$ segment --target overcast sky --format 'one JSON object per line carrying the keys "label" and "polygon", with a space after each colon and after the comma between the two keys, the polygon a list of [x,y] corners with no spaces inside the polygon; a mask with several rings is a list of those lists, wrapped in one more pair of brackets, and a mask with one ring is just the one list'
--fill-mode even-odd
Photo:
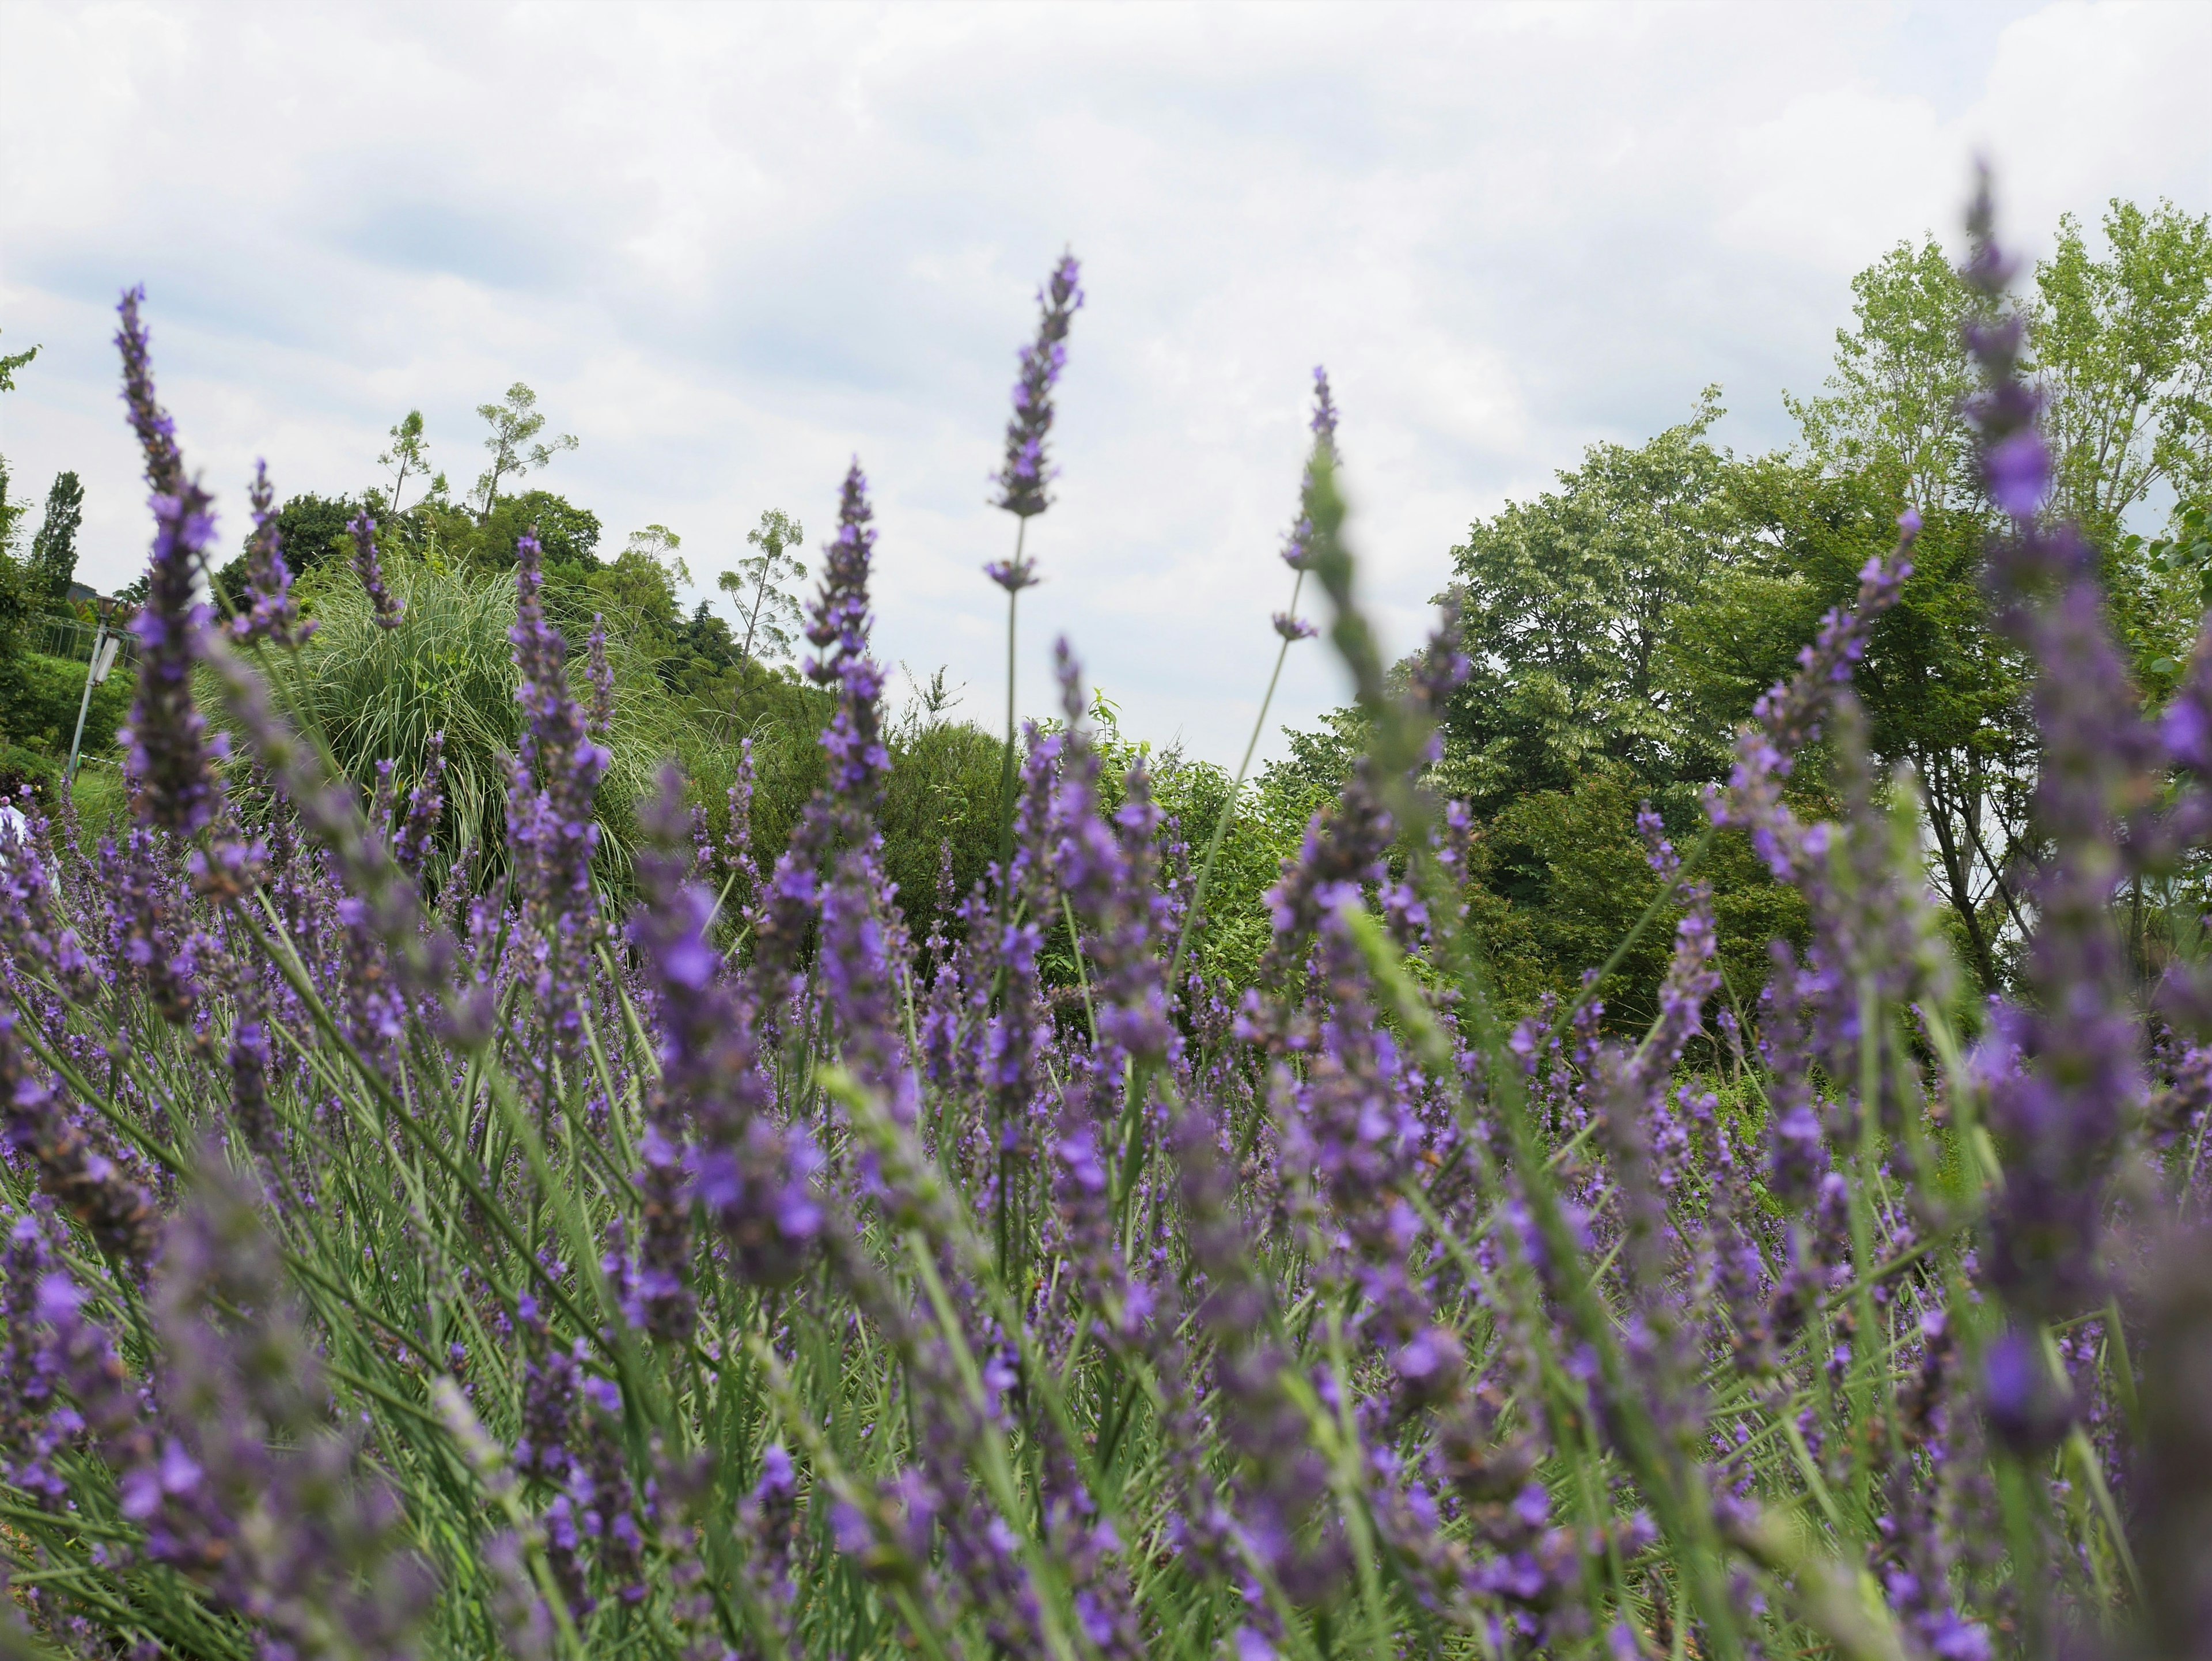
{"label": "overcast sky", "polygon": [[[602,516],[609,553],[647,522],[672,526],[706,592],[767,507],[791,511],[822,541],[847,458],[858,452],[878,493],[879,654],[966,684],[965,714],[1003,709],[1003,599],[978,569],[1010,549],[1013,522],[984,502],[1037,283],[1065,246],[1082,257],[1089,301],[1075,323],[1056,432],[1060,500],[1030,538],[1047,581],[1024,599],[1023,702],[1044,706],[1050,636],[1066,630],[1133,732],[1233,763],[1257,709],[1290,581],[1275,553],[1295,501],[1310,368],[1326,362],[1338,387],[1364,581],[1396,649],[1412,645],[1469,520],[1542,488],[1591,441],[1648,437],[1719,382],[1739,452],[1789,441],[1780,393],[1818,386],[1856,271],[1902,237],[1953,234],[1973,154],[1992,157],[2016,240],[2041,247],[2061,210],[2094,216],[2112,195],[2212,209],[2212,125],[2203,101],[2212,9],[2177,4],[1229,6],[40,6],[0,3],[0,351],[45,349],[0,404],[0,444],[27,496],[72,467],[88,487],[82,576],[108,588],[134,575],[148,539],[142,485],[115,396],[112,304],[124,284],[145,282],[162,393],[237,537],[245,478],[264,455],[281,491],[358,492],[400,415],[424,411],[434,460],[464,490],[483,461],[476,405],[522,379],[580,444],[542,482]],[[1296,648],[1277,713],[1303,724],[1341,696],[1324,647]]]}

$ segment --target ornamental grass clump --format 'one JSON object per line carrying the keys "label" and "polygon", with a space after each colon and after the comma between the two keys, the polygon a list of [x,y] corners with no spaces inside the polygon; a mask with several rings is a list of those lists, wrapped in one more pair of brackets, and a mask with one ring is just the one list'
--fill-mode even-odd
{"label": "ornamental grass clump", "polygon": [[[1394,674],[1361,611],[1325,376],[1292,536],[1289,647],[1307,576],[1323,593],[1371,742],[1268,896],[1270,939],[1241,989],[1190,966],[1231,794],[1196,869],[1140,762],[1115,780],[1074,654],[1059,650],[1064,719],[1006,746],[1002,856],[916,940],[885,871],[884,674],[871,641],[878,530],[856,460],[807,624],[829,764],[779,856],[763,866],[747,748],[711,836],[672,767],[636,812],[633,898],[592,880],[624,691],[598,634],[579,674],[543,611],[536,546],[522,541],[504,622],[517,706],[495,817],[454,794],[476,736],[427,728],[365,803],[314,724],[319,650],[350,629],[402,657],[437,607],[364,551],[354,611],[309,638],[273,538],[260,542],[238,624],[219,630],[193,598],[213,512],[158,404],[138,295],[123,305],[126,399],[146,452],[156,528],[131,749],[133,821],[100,838],[34,807],[2,847],[0,1522],[8,1653],[210,1657],[1468,1656],[1939,1658],[2207,1653],[2212,1481],[2203,1147],[2212,1083],[2212,982],[2179,964],[2146,1002],[2123,977],[2113,896],[2212,830],[2212,644],[2155,718],[2119,674],[2088,554],[2042,506],[2047,469],[1984,200],[1973,222],[1982,460],[2007,525],[1990,563],[2007,624],[2038,663],[2045,856],[2017,999],[1966,1007],[1923,880],[1911,784],[1870,769],[1851,671],[1911,570],[1913,520],[1763,703],[1686,848],[1644,816],[1656,917],[1680,913],[1654,1020],[1621,1037],[1586,989],[1517,1019],[1492,996],[1468,907],[1469,815],[1431,794],[1437,710],[1468,672],[1455,615]],[[1721,827],[1739,828],[1811,917],[1750,1007],[1723,986],[1704,859]],[[1048,284],[1000,484],[1023,526],[1044,507],[1044,441],[1079,289],[1068,259]],[[1832,818],[1808,820],[1792,774],[1816,739],[1834,761]]]}

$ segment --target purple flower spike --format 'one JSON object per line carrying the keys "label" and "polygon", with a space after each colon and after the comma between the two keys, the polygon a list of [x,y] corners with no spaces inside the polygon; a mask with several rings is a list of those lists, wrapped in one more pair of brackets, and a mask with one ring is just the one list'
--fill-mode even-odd
{"label": "purple flower spike", "polygon": [[291,575],[283,555],[265,463],[258,461],[249,495],[255,529],[246,553],[247,608],[232,624],[234,638],[242,644],[264,640],[279,647],[297,647],[313,633],[315,623],[301,619],[290,593]]}
{"label": "purple flower spike", "polygon": [[[1024,519],[1043,513],[1050,503],[1045,489],[1049,478],[1045,446],[1054,418],[1053,392],[1066,362],[1066,341],[1073,313],[1083,302],[1079,263],[1071,253],[1059,261],[1039,298],[1041,313],[1037,339],[1020,350],[1021,372],[1012,393],[1013,414],[1006,431],[1006,461],[999,477],[996,505]],[[994,577],[1010,587],[1021,586]]]}
{"label": "purple flower spike", "polygon": [[987,576],[1011,594],[1036,584],[1041,581],[1035,574],[1035,562],[1025,558],[1018,558],[1009,561],[988,563],[983,569]]}
{"label": "purple flower spike", "polygon": [[364,514],[352,520],[347,526],[354,543],[354,567],[372,604],[377,624],[386,630],[397,626],[404,611],[404,603],[392,597],[385,585],[375,539],[376,520]]}
{"label": "purple flower spike", "polygon": [[158,403],[152,378],[149,337],[140,320],[139,309],[146,299],[143,284],[125,292],[118,307],[123,326],[116,339],[123,358],[125,400],[131,423],[145,453],[149,486],[158,495],[175,495],[185,483],[182,458],[175,440],[173,420]]}
{"label": "purple flower spike", "polygon": [[1288,612],[1278,612],[1273,615],[1273,624],[1275,631],[1286,642],[1294,642],[1314,637],[1317,631],[1315,625]]}
{"label": "purple flower spike", "polygon": [[211,822],[221,794],[212,764],[227,749],[220,736],[211,742],[191,693],[191,670],[208,624],[208,609],[194,597],[215,530],[211,498],[185,477],[171,419],[155,398],[147,335],[138,317],[143,290],[134,289],[123,296],[118,344],[124,360],[126,405],[144,450],[156,530],[148,575],[148,599],[133,626],[143,648],[137,692],[125,733],[129,772],[143,784],[139,808],[155,824],[187,837]]}
{"label": "purple flower spike", "polygon": [[[753,1005],[740,983],[722,976],[720,957],[707,937],[714,900],[708,890],[689,881],[675,840],[682,801],[672,774],[665,779],[656,826],[660,842],[641,855],[638,870],[645,900],[629,928],[661,1017],[660,1076],[648,1100],[652,1127],[664,1142],[692,1136],[689,1189],[679,1190],[649,1156],[640,1185],[647,1198],[647,1246],[666,1252],[661,1267],[671,1267],[673,1244],[695,1198],[728,1240],[738,1274],[756,1285],[784,1285],[805,1268],[824,1221],[811,1182],[822,1159],[802,1127],[781,1123],[775,1115],[775,1085],[758,1053]],[[663,1283],[646,1323],[660,1336],[692,1318],[687,1293]]]}
{"label": "purple flower spike", "polygon": [[857,804],[867,801],[890,764],[880,736],[881,667],[869,656],[870,614],[868,588],[874,533],[866,479],[855,458],[842,486],[838,533],[828,545],[821,587],[806,636],[820,654],[805,663],[805,672],[818,684],[840,686],[837,712],[822,739],[830,758],[830,789],[836,797]]}
{"label": "purple flower spike", "polygon": [[[2035,427],[2039,402],[2024,377],[2019,319],[1983,317],[1967,332],[1984,385],[1970,410],[1991,496],[2014,520],[2012,532],[1992,544],[1990,568],[2001,624],[2039,668],[2033,701],[2044,751],[2033,801],[2036,822],[2050,849],[2033,883],[2037,923],[2022,964],[2025,999],[1998,1009],[1996,1028],[2017,1060],[1993,1081],[1987,1114],[2006,1160],[2006,1183],[1990,1215],[1990,1276],[2012,1307],[2033,1319],[2060,1319],[2094,1305],[2106,1291],[2103,1244],[2107,1194],[2131,1116],[2143,1098],[2142,1045],[2127,952],[2111,912],[2114,891],[2142,842],[2124,826],[2124,803],[2147,796],[2165,759],[2113,639],[2094,557],[2073,525],[2041,525],[2033,515],[2049,484],[2049,455]],[[2045,1418],[2063,1412],[2029,1387],[2039,1375],[2027,1363],[2005,1374],[1992,1350],[1988,1409],[2002,1436],[2031,1446],[2049,1431]],[[1993,313],[2013,262],[1996,247],[1986,179],[1969,222],[1974,252],[1962,276]]]}
{"label": "purple flower spike", "polygon": [[1325,366],[1316,365],[1313,372],[1315,385],[1315,409],[1310,425],[1317,443],[1327,446],[1333,454],[1334,451],[1338,416]]}
{"label": "purple flower spike", "polygon": [[587,678],[592,691],[592,707],[589,730],[593,739],[605,743],[611,732],[615,698],[614,676],[607,654],[607,638],[603,615],[595,614],[592,631],[587,641]]}
{"label": "purple flower spike", "polygon": [[[1326,454],[1334,465],[1337,457],[1336,435],[1339,417],[1325,368],[1317,365],[1314,371],[1315,404],[1309,429],[1313,433],[1315,455]],[[1302,514],[1287,536],[1281,557],[1292,569],[1302,573],[1309,568],[1309,545],[1313,530],[1311,520]],[[1300,502],[1304,502],[1312,484],[1312,460],[1310,457],[1301,485]]]}
{"label": "purple flower spike", "polygon": [[586,715],[568,691],[563,639],[544,616],[539,544],[526,534],[517,546],[517,621],[510,633],[526,722],[512,772],[508,800],[508,832],[526,908],[543,933],[550,955],[537,969],[534,987],[564,1032],[577,1025],[574,989],[568,983],[568,966],[597,919],[590,872],[601,833],[593,811],[597,788],[612,759],[610,751],[590,735]]}

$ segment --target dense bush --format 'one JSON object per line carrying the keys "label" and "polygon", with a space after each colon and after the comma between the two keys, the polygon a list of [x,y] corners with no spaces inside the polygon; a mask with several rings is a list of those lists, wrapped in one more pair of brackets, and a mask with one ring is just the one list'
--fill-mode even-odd
{"label": "dense bush", "polygon": [[[64,815],[4,848],[5,1356],[0,1372],[0,1551],[13,1572],[12,1649],[203,1656],[1482,1655],[1981,1657],[2201,1652],[2212,1556],[2203,1147],[2212,1094],[2212,981],[2185,958],[2140,999],[2115,902],[2212,831],[2212,643],[2148,718],[2107,627],[2097,563],[2069,522],[2041,513],[2051,476],[1984,208],[1967,274],[1976,465],[2003,523],[1990,551],[1993,618],[2033,675],[2041,835],[2018,996],[1984,1009],[1952,970],[1910,783],[1875,764],[1850,671],[1910,584],[1913,518],[1747,724],[1686,850],[1640,812],[1641,874],[1610,845],[1589,866],[1595,909],[1642,907],[1612,958],[1666,946],[1640,1031],[1608,1037],[1593,981],[1516,1021],[1496,989],[1474,819],[1435,794],[1440,718],[1468,670],[1454,616],[1394,675],[1357,605],[1325,386],[1291,559],[1322,592],[1358,695],[1353,754],[1267,892],[1265,939],[1217,941],[1249,988],[1210,970],[1202,897],[1252,881],[1236,779],[1149,761],[1089,721],[1081,672],[1062,649],[1064,720],[1024,735],[1010,824],[989,824],[988,748],[957,727],[893,734],[945,796],[904,795],[867,636],[872,515],[856,465],[810,620],[819,779],[766,863],[738,767],[726,825],[700,827],[673,768],[633,812],[634,905],[593,881],[599,790],[623,765],[606,673],[574,679],[535,542],[519,541],[513,603],[456,590],[463,617],[506,619],[519,716],[495,885],[445,865],[449,773],[362,804],[314,733],[346,731],[313,686],[346,653],[434,697],[433,593],[359,549],[359,618],[299,647],[281,563],[258,545],[241,629],[219,632],[192,602],[209,515],[154,393],[134,295],[121,343],[158,521],[130,749],[135,820],[95,844]],[[1025,521],[1044,510],[1050,407],[1078,295],[1073,259],[1055,271],[1010,429],[1002,502]],[[1757,1002],[1724,984],[1710,867],[1736,840],[1796,908]],[[1009,849],[918,940],[900,915],[884,821],[905,814]],[[1833,817],[1801,816],[1784,787],[1820,739]],[[195,689],[229,731],[238,776],[227,791]],[[352,754],[396,746],[414,717],[385,713]],[[1032,575],[1020,551],[992,574],[1015,597]],[[1277,815],[1294,804],[1297,764],[1271,776]]]}

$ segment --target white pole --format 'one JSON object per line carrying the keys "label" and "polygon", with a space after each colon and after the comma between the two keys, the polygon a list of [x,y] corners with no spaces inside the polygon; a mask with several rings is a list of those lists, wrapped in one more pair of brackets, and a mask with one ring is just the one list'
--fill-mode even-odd
{"label": "white pole", "polygon": [[85,684],[64,777],[65,790],[71,785],[77,768],[82,739],[88,710],[89,700],[99,666],[100,654],[107,634],[104,620],[97,625],[91,656],[88,662]]}

